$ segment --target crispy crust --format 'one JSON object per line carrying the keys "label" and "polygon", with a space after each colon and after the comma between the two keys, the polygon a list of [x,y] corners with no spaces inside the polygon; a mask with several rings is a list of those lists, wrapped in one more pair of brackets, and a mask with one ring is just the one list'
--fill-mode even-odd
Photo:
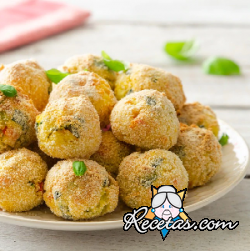
{"label": "crispy crust", "polygon": [[101,134],[99,118],[97,112],[87,97],[83,96],[71,98],[62,98],[48,104],[46,108],[36,119],[36,124],[37,136],[40,149],[50,156],[56,158],[66,159],[69,158],[88,158],[96,151],[97,151],[101,142]]}
{"label": "crispy crust", "polygon": [[119,188],[117,183],[107,172],[104,167],[101,166],[97,163],[91,160],[77,159],[77,161],[84,161],[87,168],[86,172],[81,176],[76,176],[73,171],[73,163],[76,159],[60,161],[48,172],[45,183],[45,188],[44,199],[47,205],[55,215],[72,220],[83,220],[93,218],[114,211],[118,203]]}
{"label": "crispy crust", "polygon": [[176,145],[172,148],[170,150],[177,154],[180,158],[189,175],[189,188],[191,188],[204,185],[217,173],[220,168],[222,155],[221,151],[221,147],[217,139],[210,130],[200,128],[195,125],[189,126],[181,124],[180,134]]}
{"label": "crispy crust", "polygon": [[165,94],[154,90],[144,90],[132,94],[124,98],[117,103],[112,112],[110,118],[112,130],[116,138],[129,144],[135,145],[147,149],[159,148],[168,150],[171,147],[176,143],[179,131],[179,123],[173,105],[167,98]]}
{"label": "crispy crust", "polygon": [[21,149],[9,151],[0,155],[0,206],[3,210],[11,212],[15,212],[28,211],[35,207],[39,205],[43,202],[43,182],[47,173],[47,166],[46,164],[37,153],[35,153],[24,148]]}
{"label": "crispy crust", "polygon": [[39,147],[38,144],[37,140],[36,142],[34,142],[26,148],[38,154],[46,163],[48,167],[49,168],[50,168],[56,164],[59,160],[60,159],[54,158],[53,158],[44,153]]}
{"label": "crispy crust", "polygon": [[112,89],[114,88],[114,82],[116,78],[116,73],[108,68],[104,63],[102,57],[90,54],[86,54],[84,55],[77,55],[70,58],[66,60],[66,61],[62,67],[63,71],[71,73],[77,73],[86,70],[93,72],[97,74],[103,78],[108,81]]}
{"label": "crispy crust", "polygon": [[194,102],[196,103],[185,104],[180,111],[180,113],[178,116],[178,118],[180,122],[185,124],[190,125],[194,124],[202,128],[203,127],[212,131],[217,138],[219,130],[219,125],[217,120],[216,115],[209,106],[205,106],[200,104],[199,102]]}
{"label": "crispy crust", "polygon": [[181,82],[179,78],[161,69],[155,68],[147,65],[137,64],[131,64],[129,69],[125,72],[120,74],[115,82],[115,95],[118,100],[133,92],[135,92],[147,89],[153,89],[165,93],[168,99],[172,102],[174,106],[177,111],[181,109],[186,100]]}
{"label": "crispy crust", "polygon": [[181,190],[187,188],[188,184],[188,175],[179,157],[171,152],[165,150],[155,149],[156,150],[151,150],[144,153],[138,152],[133,153],[125,158],[120,165],[119,169],[119,173],[117,179],[120,189],[120,197],[129,207],[133,208],[137,208],[143,206],[151,206],[151,199],[152,195],[151,186],[152,185],[156,187],[163,185],[174,185],[177,190]]}
{"label": "crispy crust", "polygon": [[100,119],[101,127],[106,127],[109,123],[109,117],[112,110],[117,101],[112,90],[111,90],[110,86],[106,80],[100,77],[96,74],[91,72],[85,72],[87,71],[77,74],[73,74],[68,76],[61,81],[53,90],[50,95],[50,102],[58,99],[63,97],[64,98],[76,97],[82,95],[86,95],[94,106],[98,113]]}
{"label": "crispy crust", "polygon": [[23,94],[23,89],[16,87],[17,92],[17,96],[13,97],[9,97],[5,96],[1,91],[0,94],[0,153],[10,150],[19,148],[27,146],[36,140],[34,125],[35,125],[35,117],[39,114],[33,103],[28,96]]}
{"label": "crispy crust", "polygon": [[119,166],[122,160],[128,155],[132,153],[132,147],[129,145],[116,139],[112,132],[110,131],[105,131],[107,132],[102,132],[102,142],[100,146],[98,151],[92,155],[90,159],[94,160],[95,161],[106,168],[106,170],[114,175],[118,173]]}
{"label": "crispy crust", "polygon": [[40,111],[44,109],[48,101],[49,97],[49,91],[51,87],[51,83],[48,78],[46,74],[44,69],[34,61],[30,60],[21,60],[23,61],[18,61],[4,67],[4,68],[0,73],[0,84],[6,84],[22,88],[24,93],[29,96],[32,100],[36,108]]}

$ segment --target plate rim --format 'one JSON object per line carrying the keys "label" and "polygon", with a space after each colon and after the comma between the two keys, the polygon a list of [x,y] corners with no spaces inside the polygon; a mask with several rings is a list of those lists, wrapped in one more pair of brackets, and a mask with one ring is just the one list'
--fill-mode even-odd
{"label": "plate rim", "polygon": [[[18,216],[14,213],[11,215],[0,215],[0,222],[11,224],[13,225],[29,227],[40,229],[58,230],[65,231],[88,231],[110,229],[114,229],[119,228],[123,226],[123,220],[110,221],[110,220],[101,221],[97,222],[93,221],[79,221],[81,222],[73,221],[52,221],[32,219],[23,218],[22,216]],[[229,192],[236,187],[245,176],[246,175],[249,163],[249,149],[248,145],[245,140],[241,135],[241,134],[228,124],[222,120],[218,118],[219,124],[223,124],[230,128],[237,136],[242,142],[245,145],[247,154],[244,163],[241,164],[241,166],[244,166],[244,170],[230,185],[219,191],[219,192],[212,196],[197,202],[192,205],[185,207],[185,211],[189,213],[189,212],[194,211],[203,207],[217,200]]]}

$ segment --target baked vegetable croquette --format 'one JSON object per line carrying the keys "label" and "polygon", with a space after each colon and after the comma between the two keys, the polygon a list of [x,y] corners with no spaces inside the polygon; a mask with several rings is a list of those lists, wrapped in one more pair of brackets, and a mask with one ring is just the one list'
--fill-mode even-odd
{"label": "baked vegetable croquette", "polygon": [[109,123],[109,117],[112,110],[117,101],[111,88],[106,80],[98,76],[97,74],[85,71],[78,74],[74,74],[70,75],[65,78],[58,84],[54,88],[50,95],[50,101],[52,101],[63,97],[66,98],[72,97],[76,97],[80,95],[86,95],[94,106],[98,113],[100,119],[101,127],[106,127]]}
{"label": "baked vegetable croquette", "polygon": [[117,78],[115,85],[115,95],[118,100],[122,99],[122,98],[131,93],[147,89],[152,89],[160,91],[165,93],[167,97],[173,104],[176,110],[180,110],[185,102],[186,99],[184,94],[183,89],[181,82],[179,78],[161,69],[155,68],[150,66],[138,64],[131,64],[129,69],[125,72],[120,74]]}
{"label": "baked vegetable croquette", "polygon": [[121,162],[126,156],[132,153],[132,147],[123,142],[117,140],[111,131],[106,131],[102,133],[102,142],[100,146],[98,151],[91,156],[91,159],[95,161],[106,168],[106,170],[112,174],[112,175],[116,175],[118,173],[118,169]]}
{"label": "baked vegetable croquette", "polygon": [[172,104],[167,98],[165,94],[154,90],[145,90],[131,94],[124,98],[117,103],[112,112],[110,117],[112,130],[116,138],[129,144],[135,145],[144,149],[152,149],[159,148],[168,150],[171,147],[176,143],[179,131],[179,122],[176,113]]}
{"label": "baked vegetable croquette", "polygon": [[46,164],[37,153],[35,153],[24,148],[21,149],[9,151],[0,155],[0,208],[5,211],[14,212],[28,211],[35,207],[39,205],[43,202],[43,184],[45,177],[47,173],[47,166]]}
{"label": "baked vegetable croquette", "polygon": [[37,64],[37,62],[30,60],[24,60],[22,61],[18,61],[6,66],[0,73],[0,83],[22,88],[24,94],[28,95],[33,102],[36,108],[40,111],[44,109],[48,101],[49,97],[49,93],[51,88],[51,84],[43,68]]}
{"label": "baked vegetable croquette", "polygon": [[209,106],[205,106],[200,104],[199,102],[189,104],[185,104],[181,110],[179,115],[178,118],[180,122],[185,124],[190,125],[194,124],[202,128],[204,127],[204,128],[212,130],[212,131],[217,138],[219,130],[219,125],[215,114]]}
{"label": "baked vegetable croquette", "polygon": [[190,126],[185,125],[181,124],[180,134],[176,145],[172,148],[170,150],[177,154],[180,158],[182,160],[183,164],[187,171],[189,176],[189,189],[197,186],[201,186],[207,183],[218,171],[221,165],[221,157],[222,159],[221,147],[217,139],[210,130],[200,128],[194,125]]}
{"label": "baked vegetable croquette", "polygon": [[151,206],[151,199],[152,195],[151,186],[152,185],[156,187],[163,185],[174,185],[177,190],[181,190],[187,188],[188,184],[188,175],[181,161],[178,156],[171,152],[164,150],[157,149],[155,150],[151,150],[144,153],[137,152],[133,153],[125,158],[120,165],[119,169],[119,173],[117,179],[120,189],[120,197],[129,207],[134,208],[138,208],[142,206]]}
{"label": "baked vegetable croquette", "polygon": [[66,61],[62,67],[63,72],[73,73],[77,73],[79,72],[89,70],[87,71],[93,72],[97,74],[106,80],[107,80],[113,90],[114,86],[114,82],[116,78],[116,73],[108,68],[104,63],[103,59],[102,57],[90,54],[86,54],[84,55],[80,55],[74,56],[70,58]]}
{"label": "baked vegetable croquette", "polygon": [[0,90],[0,153],[10,150],[19,148],[27,146],[31,143],[36,139],[34,126],[36,117],[39,113],[35,107],[32,101],[26,95],[22,94],[22,90],[20,88],[16,88],[18,94],[14,97],[6,97]]}
{"label": "baked vegetable croquette", "polygon": [[65,219],[76,220],[81,220],[93,218],[114,211],[118,203],[119,188],[117,183],[107,172],[104,167],[101,166],[97,163],[91,160],[77,160],[80,161],[84,161],[87,169],[85,173],[81,176],[76,176],[73,170],[73,164],[74,160],[66,160],[64,161],[59,161],[48,173],[45,183],[45,188],[44,199],[47,205],[54,214]]}
{"label": "baked vegetable croquette", "polygon": [[36,128],[38,141],[40,149],[50,156],[56,158],[66,159],[69,158],[88,158],[96,151],[97,151],[101,142],[101,134],[99,118],[96,110],[87,97],[83,96],[68,98],[62,98],[48,104],[46,108],[36,119]]}

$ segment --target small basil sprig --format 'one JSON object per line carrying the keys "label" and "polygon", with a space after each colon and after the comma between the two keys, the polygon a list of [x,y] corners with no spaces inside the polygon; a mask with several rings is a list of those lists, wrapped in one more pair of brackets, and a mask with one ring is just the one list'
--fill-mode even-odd
{"label": "small basil sprig", "polygon": [[164,48],[165,52],[173,58],[179,60],[187,60],[189,59],[195,54],[199,47],[199,43],[197,41],[193,40],[188,40],[190,41],[169,42],[166,43]]}
{"label": "small basil sprig", "polygon": [[12,86],[8,85],[4,85],[0,84],[0,90],[5,96],[10,97],[14,97],[18,94],[17,93],[16,89]]}
{"label": "small basil sprig", "polygon": [[219,142],[221,145],[222,146],[226,145],[228,142],[229,136],[227,134],[223,133],[223,134],[219,140]]}
{"label": "small basil sprig", "polygon": [[57,84],[63,79],[67,76],[71,74],[69,73],[64,73],[58,70],[53,68],[54,69],[51,69],[47,71],[46,72],[47,77],[54,83]]}
{"label": "small basil sprig", "polygon": [[124,71],[128,69],[128,64],[122,61],[118,60],[114,60],[104,51],[102,51],[102,55],[104,63],[109,69],[114,71],[117,72]]}
{"label": "small basil sprig", "polygon": [[240,75],[240,68],[238,64],[231,60],[223,57],[209,57],[203,64],[203,70],[206,74],[217,75]]}
{"label": "small basil sprig", "polygon": [[73,164],[73,170],[76,176],[81,176],[86,172],[87,168],[84,162],[82,161],[74,161]]}

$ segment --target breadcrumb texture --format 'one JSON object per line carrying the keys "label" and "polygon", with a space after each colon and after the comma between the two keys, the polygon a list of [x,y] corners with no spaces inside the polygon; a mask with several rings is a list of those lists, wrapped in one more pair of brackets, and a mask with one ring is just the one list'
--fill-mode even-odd
{"label": "breadcrumb texture", "polygon": [[200,102],[194,102],[196,103],[185,104],[180,111],[180,113],[178,116],[178,118],[180,122],[185,124],[190,125],[194,124],[202,128],[204,128],[203,127],[212,131],[217,138],[219,131],[219,125],[217,120],[216,115],[213,111],[209,106],[205,106],[199,103]]}
{"label": "breadcrumb texture", "polygon": [[219,170],[221,165],[222,156],[221,147],[217,139],[211,131],[206,129],[200,128],[195,125],[189,126],[182,124],[181,123],[180,134],[176,145],[170,149],[172,151],[178,155],[182,161],[184,166],[189,174],[189,188],[205,185]]}
{"label": "breadcrumb texture", "polygon": [[93,72],[97,74],[106,80],[107,80],[113,90],[114,86],[114,82],[116,78],[116,72],[115,72],[111,70],[105,65],[102,57],[90,54],[86,54],[84,55],[77,55],[70,58],[66,60],[66,61],[62,67],[63,71],[66,72],[73,73],[77,73],[86,70]]}
{"label": "breadcrumb texture", "polygon": [[158,187],[162,185],[174,185],[178,191],[187,188],[188,184],[188,176],[187,172],[178,156],[173,153],[169,151],[158,149],[154,149],[156,150],[151,150],[144,153],[138,152],[133,153],[125,158],[120,165],[119,169],[119,173],[117,179],[120,189],[120,196],[123,201],[131,208],[138,208],[142,206],[151,206],[151,202],[152,194],[151,185]]}
{"label": "breadcrumb texture", "polygon": [[86,95],[94,106],[98,113],[100,119],[101,127],[106,127],[109,123],[109,117],[112,110],[117,101],[112,90],[111,90],[110,86],[107,81],[96,74],[91,72],[84,71],[78,74],[74,74],[70,75],[65,78],[58,84],[54,88],[50,95],[50,101],[56,100],[63,97],[64,98],[76,97],[80,95]]}
{"label": "breadcrumb texture", "polygon": [[120,100],[115,106],[110,116],[112,130],[116,138],[121,141],[146,149],[152,149],[159,148],[168,150],[171,147],[176,143],[179,131],[179,122],[172,103],[167,98],[165,94],[154,90],[144,90],[132,94]]}
{"label": "breadcrumb texture", "polygon": [[45,71],[36,61],[30,60],[21,60],[23,61],[18,61],[8,65],[6,65],[4,69],[0,72],[0,84],[6,84],[22,88],[24,93],[29,96],[32,100],[36,108],[40,111],[44,109],[48,101],[49,97],[49,92],[51,87],[51,83],[47,76]]}
{"label": "breadcrumb texture", "polygon": [[50,168],[56,164],[59,160],[60,159],[54,158],[53,158],[44,153],[39,147],[38,144],[37,140],[35,143],[34,141],[31,145],[30,144],[27,148],[32,151],[37,153],[46,163],[48,167],[49,168]]}
{"label": "breadcrumb texture", "polygon": [[120,74],[115,82],[115,97],[119,100],[128,95],[135,92],[147,89],[153,89],[165,93],[167,97],[173,104],[176,110],[180,110],[185,102],[186,100],[181,82],[179,78],[166,71],[146,65],[138,64],[131,64],[129,69],[125,72]]}
{"label": "breadcrumb texture", "polygon": [[113,175],[117,175],[120,163],[125,157],[132,153],[133,150],[131,146],[127,144],[116,139],[112,132],[110,131],[106,131],[102,133],[102,142],[100,146],[98,151],[92,155],[90,159],[94,160],[95,161],[106,168],[106,170],[112,174]]}
{"label": "breadcrumb texture", "polygon": [[45,179],[47,172],[47,165],[41,158],[38,154],[24,148],[21,149],[9,151],[0,155],[0,206],[4,211],[15,212],[28,211],[35,207],[39,205],[43,202],[43,183]]}
{"label": "breadcrumb texture", "polygon": [[47,205],[55,215],[70,220],[83,220],[93,218],[114,211],[118,204],[119,188],[117,183],[101,165],[91,160],[79,159],[76,161],[84,161],[87,168],[86,172],[81,176],[75,176],[73,169],[73,162],[76,160],[69,160],[59,161],[48,173],[45,183],[45,188],[44,199]]}
{"label": "breadcrumb texture", "polygon": [[48,104],[45,109],[36,119],[36,127],[38,142],[40,149],[50,156],[56,158],[66,159],[69,158],[89,158],[92,154],[98,150],[101,142],[101,134],[99,118],[96,110],[87,97],[83,96],[71,98],[62,98]]}
{"label": "breadcrumb texture", "polygon": [[36,140],[34,125],[35,125],[35,118],[39,113],[32,102],[27,95],[22,94],[22,89],[16,87],[17,93],[16,97],[6,97],[0,90],[0,153],[10,150],[28,146],[30,144]]}

